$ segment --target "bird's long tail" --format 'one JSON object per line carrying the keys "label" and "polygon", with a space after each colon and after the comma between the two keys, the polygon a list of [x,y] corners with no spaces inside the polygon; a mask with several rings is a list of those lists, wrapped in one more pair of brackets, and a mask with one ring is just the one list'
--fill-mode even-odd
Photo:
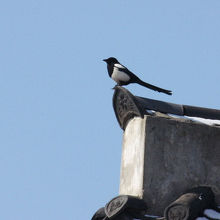
{"label": "bird's long tail", "polygon": [[161,88],[150,84],[143,81],[139,79],[137,81],[138,85],[139,84],[150,89],[160,92],[164,93],[168,95],[172,95],[172,91]]}

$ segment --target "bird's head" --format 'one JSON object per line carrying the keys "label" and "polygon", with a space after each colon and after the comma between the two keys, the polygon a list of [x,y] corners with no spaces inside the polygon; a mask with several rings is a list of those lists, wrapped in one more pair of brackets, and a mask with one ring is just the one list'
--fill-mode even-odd
{"label": "bird's head", "polygon": [[114,64],[119,63],[117,59],[113,57],[111,57],[107,59],[103,59],[103,61],[104,61],[108,64]]}

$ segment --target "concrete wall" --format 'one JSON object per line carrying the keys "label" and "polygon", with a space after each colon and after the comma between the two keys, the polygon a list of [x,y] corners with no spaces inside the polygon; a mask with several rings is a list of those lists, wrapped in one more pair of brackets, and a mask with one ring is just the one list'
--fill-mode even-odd
{"label": "concrete wall", "polygon": [[147,202],[149,209],[147,213],[162,216],[165,208],[167,206],[178,197],[186,190],[192,187],[200,185],[207,185],[212,186],[217,196],[217,201],[220,205],[220,128],[192,122],[182,119],[170,119],[163,117],[145,116],[144,120],[137,117],[129,121],[124,133],[123,142],[121,168],[120,187],[119,194],[127,194],[141,197]]}

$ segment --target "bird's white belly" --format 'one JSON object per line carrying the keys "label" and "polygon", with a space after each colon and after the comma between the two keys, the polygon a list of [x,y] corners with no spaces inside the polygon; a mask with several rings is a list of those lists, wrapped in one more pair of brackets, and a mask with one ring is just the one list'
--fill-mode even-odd
{"label": "bird's white belly", "polygon": [[130,79],[129,75],[128,75],[125,73],[121,71],[120,71],[116,68],[114,68],[113,72],[111,76],[111,77],[115,82],[120,83],[120,81],[125,82],[129,81]]}

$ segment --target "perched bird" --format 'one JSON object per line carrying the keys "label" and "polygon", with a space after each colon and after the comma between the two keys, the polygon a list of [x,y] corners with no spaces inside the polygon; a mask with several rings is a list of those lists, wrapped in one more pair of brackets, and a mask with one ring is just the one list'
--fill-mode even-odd
{"label": "perched bird", "polygon": [[107,63],[107,67],[109,76],[116,82],[118,86],[128,85],[128,84],[132,83],[136,83],[153,90],[164,93],[170,95],[172,95],[172,91],[163,89],[164,88],[160,88],[145,82],[140,79],[134,74],[124,66],[121,64],[119,62],[116,58],[112,57],[102,60],[105,61]]}

